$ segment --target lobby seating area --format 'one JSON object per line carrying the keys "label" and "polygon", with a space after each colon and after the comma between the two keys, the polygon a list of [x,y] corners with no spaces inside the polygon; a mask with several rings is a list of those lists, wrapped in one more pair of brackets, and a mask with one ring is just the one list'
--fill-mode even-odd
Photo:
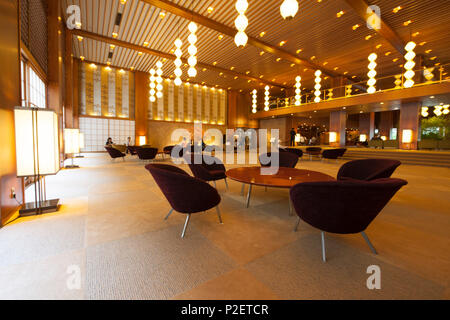
{"label": "lobby seating area", "polygon": [[[167,319],[222,318],[269,319],[299,318],[311,310],[320,312],[323,305],[275,300],[403,300],[450,300],[450,0],[327,0],[0,0],[0,300],[89,300],[101,307],[102,317],[116,310],[94,301],[125,300],[129,317],[138,305]],[[341,310],[328,305],[333,317]],[[172,300],[139,303],[138,300]],[[294,311],[290,316],[281,315],[281,311]],[[351,306],[341,304],[348,314]]]}

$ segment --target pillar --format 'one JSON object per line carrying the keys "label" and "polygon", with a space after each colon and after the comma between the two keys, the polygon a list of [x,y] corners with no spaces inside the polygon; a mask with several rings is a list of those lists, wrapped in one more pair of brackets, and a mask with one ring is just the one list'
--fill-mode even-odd
{"label": "pillar", "polygon": [[336,141],[334,142],[330,142],[330,146],[337,147],[344,147],[346,143],[346,125],[347,115],[345,111],[336,111],[330,113],[330,136],[331,138],[333,132],[336,133]]}
{"label": "pillar", "polygon": [[146,136],[146,140],[149,141],[148,128],[148,117],[149,95],[149,76],[147,73],[135,71],[135,132],[136,144],[138,144],[139,136]]}
{"label": "pillar", "polygon": [[[400,110],[399,133],[399,143],[400,149],[417,150],[418,146],[419,128],[420,110],[421,106],[421,102],[410,102],[406,103],[402,103]],[[410,139],[407,138],[410,136]]]}

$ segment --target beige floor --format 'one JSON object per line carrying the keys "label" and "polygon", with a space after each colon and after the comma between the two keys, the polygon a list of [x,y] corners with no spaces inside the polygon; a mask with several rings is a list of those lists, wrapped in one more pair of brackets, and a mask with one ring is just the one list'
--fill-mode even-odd
{"label": "beige floor", "polygon": [[[48,195],[61,198],[62,206],[59,212],[37,217],[19,219],[0,230],[0,299],[297,299],[450,299],[450,293],[450,208],[450,169],[402,165],[393,176],[408,180],[409,184],[401,190],[366,231],[380,254],[374,256],[359,235],[340,236],[326,234],[328,263],[321,262],[320,232],[302,222],[298,233],[292,232],[297,218],[288,215],[288,195],[286,190],[255,188],[250,209],[245,209],[240,184],[230,181],[230,190],[226,190],[223,182],[218,182],[224,225],[219,225],[214,209],[207,213],[194,215],[185,239],[179,239],[185,217],[175,212],[167,222],[163,220],[170,207],[142,163],[131,158],[113,163],[103,154],[91,154],[83,159],[76,159],[82,168],[77,170],[63,170],[58,175],[47,179]],[[335,176],[342,162],[301,161],[297,167],[320,171]],[[367,290],[367,268],[370,264],[381,267],[381,290]],[[74,275],[73,268],[81,275],[81,288],[67,287]]]}

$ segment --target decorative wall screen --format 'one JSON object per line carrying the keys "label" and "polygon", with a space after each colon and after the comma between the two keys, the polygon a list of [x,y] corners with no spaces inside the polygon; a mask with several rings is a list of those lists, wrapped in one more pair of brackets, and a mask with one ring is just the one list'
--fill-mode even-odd
{"label": "decorative wall screen", "polygon": [[148,120],[155,120],[184,122],[190,122],[199,121],[206,124],[215,124],[224,125],[226,122],[227,98],[226,90],[185,83],[180,86],[174,86],[172,80],[166,79],[163,84],[163,97],[153,102],[149,101],[148,110]]}
{"label": "decorative wall screen", "polygon": [[84,117],[80,117],[79,122],[80,128],[80,132],[84,134],[85,140],[85,148],[80,151],[85,152],[98,152],[105,151],[104,146],[108,137],[111,137],[115,144],[126,144],[128,136],[130,138],[133,145],[135,142],[135,121],[129,120],[98,118]]}
{"label": "decorative wall screen", "polygon": [[90,64],[84,62],[79,64],[79,109],[80,115],[127,118],[134,119],[134,73],[120,69]]}

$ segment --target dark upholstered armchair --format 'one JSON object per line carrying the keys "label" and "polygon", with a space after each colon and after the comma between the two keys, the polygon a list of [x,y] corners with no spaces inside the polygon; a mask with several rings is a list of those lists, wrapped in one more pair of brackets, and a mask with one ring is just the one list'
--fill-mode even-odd
{"label": "dark upholstered armchair", "polygon": [[[324,232],[340,234],[352,234],[361,233],[374,254],[376,254],[376,250],[372,245],[364,231],[376,217],[401,187],[407,184],[406,180],[396,179],[380,179],[372,181],[362,181],[354,180],[323,182],[300,183],[291,188],[290,193],[291,200],[299,218],[312,226],[321,230],[322,242],[322,257],[324,262],[326,261]],[[298,222],[295,231],[296,231],[299,223]]]}
{"label": "dark upholstered armchair", "polygon": [[[291,152],[280,152],[278,153],[279,159],[279,167],[295,168],[298,162],[299,157],[295,154]],[[272,156],[272,153],[268,153],[260,155],[259,159],[261,166],[268,166],[272,165],[270,160],[265,160]],[[276,156],[275,152],[273,156]]]}
{"label": "dark upholstered armchair", "polygon": [[338,158],[343,156],[347,150],[346,148],[340,148],[336,149],[328,149],[323,151],[322,154],[322,158],[325,159],[335,159],[337,160]]}
{"label": "dark upholstered armchair", "polygon": [[127,146],[128,152],[132,155],[137,155],[137,151],[135,150],[139,147],[137,146]]}
{"label": "dark upholstered armchair", "polygon": [[151,160],[155,159],[156,155],[158,154],[158,150],[157,148],[145,147],[137,147],[136,150],[138,156],[140,160]]}
{"label": "dark upholstered armchair", "polygon": [[197,178],[207,182],[213,181],[216,188],[216,180],[224,180],[227,190],[228,186],[225,166],[218,158],[211,156],[206,155],[202,155],[202,164],[195,164],[195,154],[189,154],[185,156],[185,159],[188,163],[188,165],[193,175]]}
{"label": "dark upholstered armchair", "polygon": [[293,148],[283,148],[285,149],[280,149],[280,151],[284,151],[289,152],[296,154],[299,158],[302,158],[303,154],[303,151],[301,149]]}
{"label": "dark upholstered armchair", "polygon": [[385,159],[364,159],[362,160],[356,160],[345,163],[340,169],[337,175],[337,179],[340,180],[352,179],[369,181],[384,178],[389,178],[401,163],[401,162],[397,160]]}
{"label": "dark upholstered armchair", "polygon": [[105,148],[110,156],[113,160],[117,158],[122,158],[125,162],[125,157],[126,155],[127,154],[123,153],[115,148],[111,147],[106,147],[105,145]]}
{"label": "dark upholstered armchair", "polygon": [[170,158],[171,156],[172,151],[175,146],[171,145],[173,146],[167,146],[163,148],[163,155],[168,155]]}
{"label": "dark upholstered armchair", "polygon": [[309,155],[310,160],[312,160],[312,156],[320,156],[321,152],[322,152],[322,148],[318,147],[307,147],[305,151],[305,153]]}
{"label": "dark upholstered armchair", "polygon": [[170,204],[172,208],[165,219],[167,220],[174,210],[180,213],[187,215],[181,237],[184,238],[191,214],[205,211],[215,207],[217,211],[219,222],[222,223],[221,215],[218,205],[221,199],[216,189],[212,187],[207,183],[199,179],[192,177],[183,170],[174,166],[163,164],[148,164],[145,167],[152,175],[162,192]]}

